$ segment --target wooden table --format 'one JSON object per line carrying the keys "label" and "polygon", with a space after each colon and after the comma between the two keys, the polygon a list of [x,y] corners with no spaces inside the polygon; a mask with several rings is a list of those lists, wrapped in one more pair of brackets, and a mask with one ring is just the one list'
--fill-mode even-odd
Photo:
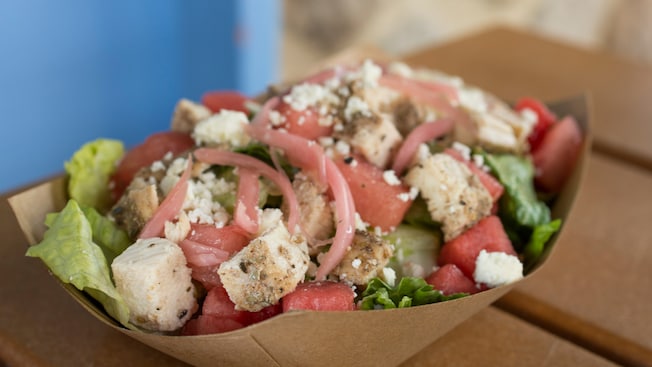
{"label": "wooden table", "polygon": [[[469,82],[488,89],[509,100],[528,94],[551,100],[587,91],[592,93],[594,104],[594,148],[586,179],[572,216],[553,256],[542,270],[490,307],[482,311],[404,363],[404,367],[442,365],[561,366],[652,365],[652,232],[649,225],[652,213],[652,103],[648,102],[652,88],[652,68],[629,63],[608,55],[578,49],[507,29],[493,29],[441,47],[426,49],[405,58],[408,63],[437,68],[463,77]],[[132,340],[94,320],[51,279],[45,269],[24,256],[25,241],[6,202],[7,192],[0,203],[0,280],[0,360],[11,366],[123,366],[181,366],[185,364]]]}

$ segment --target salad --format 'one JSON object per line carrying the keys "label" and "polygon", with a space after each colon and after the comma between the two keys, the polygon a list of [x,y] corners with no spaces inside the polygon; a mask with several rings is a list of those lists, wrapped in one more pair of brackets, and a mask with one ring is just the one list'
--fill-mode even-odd
{"label": "salad", "polygon": [[127,150],[120,141],[101,138],[83,145],[66,164],[69,200],[61,212],[48,214],[43,242],[29,248],[26,255],[40,258],[61,281],[70,283],[99,302],[109,315],[125,327],[146,332],[191,335],[232,331],[293,310],[347,311],[413,307],[458,298],[518,281],[536,264],[551,236],[560,229],[560,220],[551,218],[549,206],[571,173],[582,146],[582,132],[572,116],[557,117],[539,100],[524,97],[514,107],[454,76],[431,70],[415,69],[398,62],[379,64],[369,59],[357,65],[339,65],[289,86],[271,88],[262,96],[252,99],[231,91],[209,92],[198,102],[182,99],[175,107],[170,130],[152,134],[142,144]]}

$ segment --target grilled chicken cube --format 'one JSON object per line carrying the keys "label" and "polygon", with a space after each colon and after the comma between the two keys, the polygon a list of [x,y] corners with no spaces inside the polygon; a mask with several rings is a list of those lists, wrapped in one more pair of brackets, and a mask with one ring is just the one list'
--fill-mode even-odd
{"label": "grilled chicken cube", "polygon": [[211,110],[201,104],[196,103],[186,99],[181,99],[177,104],[174,111],[171,124],[171,130],[187,133],[191,133],[199,122],[210,117],[213,114]]}
{"label": "grilled chicken cube", "polygon": [[338,133],[338,137],[349,144],[355,151],[361,154],[370,162],[379,167],[383,168],[387,167],[396,150],[397,150],[402,142],[402,136],[393,123],[391,116],[385,114],[373,115],[366,115],[358,112],[350,123],[344,125],[344,130]]}
{"label": "grilled chicken cube", "polygon": [[329,238],[332,234],[334,230],[334,215],[331,207],[329,198],[326,194],[326,187],[321,187],[315,181],[305,174],[299,173],[295,175],[292,185],[299,205],[301,220],[301,228],[304,233],[309,239],[322,240]]}
{"label": "grilled chicken cube", "polygon": [[441,223],[445,241],[453,239],[490,213],[493,203],[492,197],[475,175],[463,164],[446,154],[435,154],[426,156],[410,169],[405,177],[405,181],[408,185],[418,188],[422,197],[426,201],[428,209],[433,220]]}
{"label": "grilled chicken cube", "polygon": [[132,182],[127,189],[124,194],[111,210],[111,215],[115,220],[117,224],[123,227],[132,238],[137,236],[137,235],[158,208],[159,204],[159,198],[156,184],[149,183],[140,177],[136,177]]}
{"label": "grilled chicken cube", "polygon": [[338,277],[342,281],[357,285],[362,285],[366,284],[373,278],[382,275],[383,269],[386,266],[393,254],[392,246],[381,238],[369,232],[360,230],[356,230],[350,249],[346,254],[338,266],[331,272]]}
{"label": "grilled chicken cube", "polygon": [[160,238],[140,239],[125,250],[122,254],[115,258],[111,266],[117,290],[124,300],[130,311],[130,322],[145,329],[155,331],[172,331],[181,328],[199,307],[195,297],[195,290],[191,277],[191,271],[186,264],[186,259],[180,247],[167,239]]}
{"label": "grilled chicken cube", "polygon": [[255,312],[271,305],[277,304],[281,298],[295,289],[298,283],[304,279],[310,260],[308,253],[307,243],[304,237],[297,234],[291,235],[279,218],[277,225],[272,226],[261,235],[253,240],[244,248],[230,259],[221,264],[218,271],[221,281],[236,309]]}

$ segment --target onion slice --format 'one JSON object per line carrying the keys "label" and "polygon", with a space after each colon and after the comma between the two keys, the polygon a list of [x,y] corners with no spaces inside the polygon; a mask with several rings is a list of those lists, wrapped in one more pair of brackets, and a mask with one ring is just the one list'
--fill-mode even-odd
{"label": "onion slice", "polygon": [[259,188],[258,175],[255,171],[241,166],[238,170],[239,179],[237,195],[237,199],[234,212],[234,219],[235,223],[248,232],[254,234],[258,232],[259,223],[258,222],[258,213],[257,208],[259,197]]}
{"label": "onion slice", "polygon": [[162,236],[164,232],[165,223],[174,219],[182,209],[188,190],[188,183],[191,173],[193,164],[192,157],[189,156],[186,168],[178,181],[165,198],[161,204],[139,233],[138,238],[142,239]]}
{"label": "onion slice", "polygon": [[332,192],[336,206],[336,213],[338,221],[336,228],[336,233],[329,250],[323,258],[317,272],[317,280],[323,280],[341,261],[352,241],[355,230],[355,205],[347,182],[333,161],[326,156],[321,146],[315,142],[293,134],[268,128],[269,112],[279,101],[268,101],[251,124],[247,128],[247,132],[255,139],[273,147],[282,149],[292,165],[296,166],[307,172],[316,172],[321,184],[328,184]]}
{"label": "onion slice", "polygon": [[250,156],[244,154],[212,148],[200,148],[193,153],[199,161],[211,164],[226,165],[252,170],[261,174],[269,179],[278,186],[287,201],[289,207],[288,224],[288,229],[293,234],[299,221],[299,205],[291,184],[287,177],[263,162]]}
{"label": "onion slice", "polygon": [[396,174],[400,176],[410,163],[418,149],[419,145],[426,142],[441,136],[451,131],[454,125],[451,119],[439,119],[432,122],[427,122],[418,126],[410,132],[397,152],[393,163],[392,168]]}
{"label": "onion slice", "polygon": [[353,239],[355,232],[355,206],[349,186],[344,177],[335,164],[331,159],[326,159],[326,170],[328,182],[335,200],[337,220],[336,233],[329,251],[322,258],[316,274],[316,280],[324,280],[329,273],[339,264],[345,255]]}

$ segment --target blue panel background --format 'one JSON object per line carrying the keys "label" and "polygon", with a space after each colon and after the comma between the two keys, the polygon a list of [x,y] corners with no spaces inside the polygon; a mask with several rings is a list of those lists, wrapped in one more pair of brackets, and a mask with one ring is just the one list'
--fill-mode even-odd
{"label": "blue panel background", "polygon": [[148,133],[167,129],[176,100],[182,97],[198,100],[203,92],[214,89],[236,89],[253,96],[277,79],[279,41],[280,37],[280,6],[277,0],[211,0],[92,1],[70,0],[60,1],[30,0],[26,1],[0,1],[0,126],[2,137],[0,192],[61,172],[65,160],[84,142],[100,137],[118,138],[131,146],[142,140]]}

